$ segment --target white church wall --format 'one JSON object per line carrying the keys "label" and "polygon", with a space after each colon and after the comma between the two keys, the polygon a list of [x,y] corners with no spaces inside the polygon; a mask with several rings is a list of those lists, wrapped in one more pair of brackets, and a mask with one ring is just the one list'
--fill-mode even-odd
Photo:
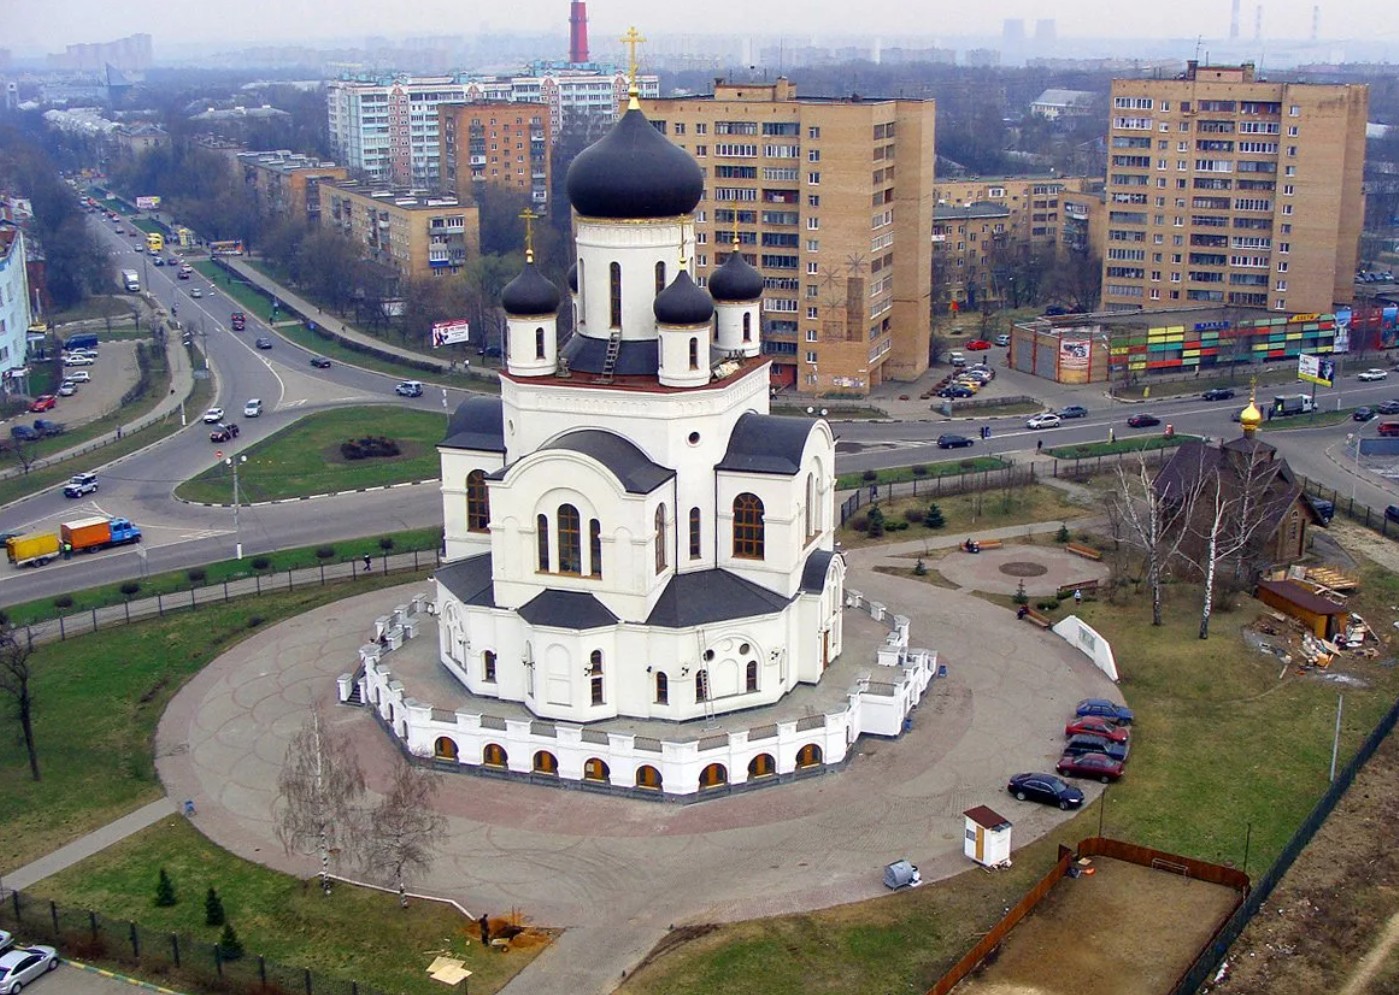
{"label": "white church wall", "polygon": [[610,310],[611,294],[610,266],[614,261],[621,266],[621,330],[624,341],[655,339],[656,323],[652,307],[657,293],[656,264],[664,264],[666,286],[674,279],[682,255],[689,259],[695,242],[693,221],[689,217],[657,220],[617,220],[577,217],[575,237],[579,262],[579,282],[588,334],[606,339],[612,331]]}
{"label": "white church wall", "polygon": [[472,532],[467,529],[466,486],[467,475],[478,468],[489,474],[503,466],[502,454],[439,448],[441,468],[441,486],[446,560],[451,561],[489,550],[491,545],[490,532]]}

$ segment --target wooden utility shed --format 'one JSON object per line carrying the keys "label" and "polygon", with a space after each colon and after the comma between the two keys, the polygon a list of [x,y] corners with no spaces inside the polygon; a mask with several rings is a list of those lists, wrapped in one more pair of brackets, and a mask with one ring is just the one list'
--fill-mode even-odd
{"label": "wooden utility shed", "polygon": [[1259,582],[1255,595],[1261,602],[1303,622],[1319,638],[1330,640],[1343,630],[1349,613],[1346,608],[1317,594],[1295,581],[1289,580],[1270,581],[1266,580]]}
{"label": "wooden utility shed", "polygon": [[1011,822],[988,807],[983,805],[965,811],[964,854],[983,866],[994,867],[1009,864],[1011,849]]}

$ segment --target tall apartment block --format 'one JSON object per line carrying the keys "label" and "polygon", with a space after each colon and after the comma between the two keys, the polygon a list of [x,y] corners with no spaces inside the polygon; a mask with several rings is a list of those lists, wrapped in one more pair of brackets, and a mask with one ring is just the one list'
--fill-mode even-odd
{"label": "tall apartment block", "polygon": [[319,183],[329,181],[342,181],[350,178],[346,167],[283,150],[238,153],[236,157],[244,184],[252,191],[258,210],[266,215],[314,224],[320,221]]}
{"label": "tall apartment block", "polygon": [[931,238],[934,196],[934,102],[876,98],[800,98],[791,82],[780,78],[771,84],[717,82],[712,95],[642,101],[654,125],[697,159],[705,175],[705,192],[696,210],[695,266],[701,283],[730,256],[734,245],[763,274],[762,333],[764,351],[771,357],[773,382],[809,394],[863,394],[886,380],[913,380],[927,368],[930,326]]}
{"label": "tall apartment block", "polygon": [[[467,99],[472,101],[541,103],[548,108],[552,135],[557,136],[568,128],[581,122],[602,129],[616,120],[619,108],[625,106],[629,81],[626,71],[618,67],[596,63],[578,64],[540,61],[530,64],[522,74],[507,76],[475,76],[470,79],[466,91]],[[659,97],[659,77],[653,74],[639,74],[636,81],[642,98]]]}
{"label": "tall apartment block", "polygon": [[535,208],[540,211],[547,204],[551,183],[551,126],[549,113],[543,105],[524,103],[440,104],[438,111],[444,188],[453,191],[463,201],[474,198],[476,183],[490,183],[529,195]]}
{"label": "tall apartment block", "polygon": [[466,100],[465,77],[413,77],[402,75],[392,77],[341,79],[327,83],[329,138],[337,161],[376,182],[435,189],[441,182],[441,171],[437,108],[439,104]]}
{"label": "tall apartment block", "polygon": [[357,244],[366,258],[395,272],[402,278],[448,277],[459,274],[464,266],[479,254],[479,210],[473,205],[460,203],[451,195],[429,195],[421,191],[371,187],[352,180],[318,183],[321,225],[341,232]]}
{"label": "tall apartment block", "polygon": [[1105,309],[1157,309],[1219,304],[1258,307],[1291,312],[1327,312],[1351,295],[1363,212],[1362,176],[1368,94],[1366,86],[1267,82],[1258,78],[1254,66],[1201,66],[1192,60],[1183,74],[1173,79],[1118,79],[1113,82],[1109,125],[1108,216],[1102,300]]}

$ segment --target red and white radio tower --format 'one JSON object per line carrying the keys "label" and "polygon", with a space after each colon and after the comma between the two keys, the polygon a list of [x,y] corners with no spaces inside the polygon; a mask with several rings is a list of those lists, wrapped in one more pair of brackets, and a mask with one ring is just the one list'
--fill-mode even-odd
{"label": "red and white radio tower", "polygon": [[586,4],[585,0],[572,0],[570,14],[570,62],[577,64],[587,63],[589,59]]}

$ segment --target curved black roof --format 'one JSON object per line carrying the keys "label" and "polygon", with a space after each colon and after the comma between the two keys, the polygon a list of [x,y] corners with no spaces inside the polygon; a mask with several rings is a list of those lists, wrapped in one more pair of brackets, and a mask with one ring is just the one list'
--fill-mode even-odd
{"label": "curved black roof", "polygon": [[617,617],[590,593],[546,589],[517,610],[519,615],[531,625],[574,630],[592,629],[614,625],[618,621]]}
{"label": "curved black roof", "polygon": [[484,396],[472,396],[460,403],[451,416],[446,435],[440,445],[450,448],[501,453],[505,452],[502,405],[500,397]]}
{"label": "curved black roof", "polygon": [[660,324],[688,326],[704,324],[712,318],[714,311],[713,301],[709,293],[696,285],[687,271],[682,269],[673,282],[658,294],[653,303],[653,313]]}
{"label": "curved black roof", "polygon": [[730,436],[728,449],[716,469],[792,476],[799,472],[804,449],[812,428],[817,423],[811,419],[765,415],[749,412],[740,417]]}
{"label": "curved black roof", "polygon": [[716,569],[677,574],[668,583],[646,621],[646,625],[665,628],[683,628],[729,620],[775,614],[783,610],[790,601],[777,593],[727,571]]}
{"label": "curved black roof", "polygon": [[639,109],[629,109],[606,136],[578,154],[567,172],[566,189],[570,202],[580,215],[604,218],[637,219],[672,217],[692,212],[703,193],[703,174],[693,158],[658,132]]}
{"label": "curved black roof", "polygon": [[496,607],[493,594],[492,554],[488,552],[439,566],[433,575],[451,593],[464,604],[486,607]]}
{"label": "curved black roof", "polygon": [[[656,339],[639,340],[623,339],[611,371],[618,376],[656,376],[659,368],[659,355]],[[608,338],[595,338],[576,332],[566,342],[561,353],[573,372],[600,374],[607,366]]]}
{"label": "curved black roof", "polygon": [[758,300],[762,295],[764,284],[762,274],[744,259],[741,253],[736,250],[731,252],[727,260],[709,277],[708,288],[713,300],[728,302],[744,302]]}
{"label": "curved black roof", "polygon": [[501,294],[501,305],[508,314],[515,316],[527,316],[548,315],[556,313],[560,302],[560,294],[556,286],[539,272],[533,261],[529,260],[520,274],[504,287]]}
{"label": "curved black roof", "polygon": [[566,450],[589,456],[601,463],[611,471],[628,493],[648,494],[675,475],[675,471],[655,464],[638,448],[625,438],[603,430],[583,429],[567,433],[540,448],[544,450]]}
{"label": "curved black roof", "polygon": [[800,582],[800,590],[809,593],[820,593],[824,590],[826,577],[831,561],[837,554],[830,550],[816,550],[807,558]]}

